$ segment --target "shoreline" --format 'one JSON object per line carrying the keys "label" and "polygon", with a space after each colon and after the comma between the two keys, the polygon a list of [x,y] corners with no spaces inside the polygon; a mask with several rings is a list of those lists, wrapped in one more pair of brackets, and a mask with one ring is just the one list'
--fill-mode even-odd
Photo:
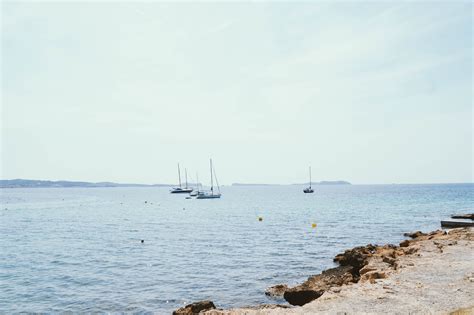
{"label": "shoreline", "polygon": [[325,270],[320,274],[311,276],[303,283],[292,287],[282,284],[268,288],[265,295],[283,297],[290,304],[267,304],[229,309],[219,309],[210,301],[202,301],[190,304],[177,310],[173,314],[237,315],[244,314],[301,314],[372,313],[415,313],[450,314],[457,311],[457,314],[474,314],[474,303],[472,299],[474,293],[474,228],[458,228],[447,230],[439,230],[428,233],[417,232],[404,234],[410,238],[397,245],[390,244],[379,246],[370,244],[353,248],[337,255],[334,259],[340,266]]}

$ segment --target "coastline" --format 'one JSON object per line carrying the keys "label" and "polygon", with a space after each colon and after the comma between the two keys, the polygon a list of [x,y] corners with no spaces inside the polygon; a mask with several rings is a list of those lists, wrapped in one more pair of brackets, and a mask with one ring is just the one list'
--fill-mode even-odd
{"label": "coastline", "polygon": [[474,292],[474,228],[457,228],[449,230],[439,230],[428,233],[417,232],[405,234],[410,240],[404,240],[398,245],[385,245],[381,246],[371,245],[356,247],[336,256],[333,260],[339,263],[338,267],[325,270],[321,274],[309,277],[304,283],[291,288],[284,285],[273,286],[267,290],[266,295],[282,296],[291,304],[275,305],[269,304],[237,308],[227,310],[215,308],[214,303],[207,301],[193,303],[175,311],[174,314],[234,315],[241,314],[286,314],[391,313],[468,314],[474,314],[474,303],[472,299]]}

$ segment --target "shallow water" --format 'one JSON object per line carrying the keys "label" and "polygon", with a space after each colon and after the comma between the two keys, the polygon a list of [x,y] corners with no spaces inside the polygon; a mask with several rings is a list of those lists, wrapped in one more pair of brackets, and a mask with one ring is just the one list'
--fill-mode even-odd
{"label": "shallow water", "polygon": [[166,188],[71,188],[1,189],[0,228],[0,312],[149,312],[165,314],[189,302],[210,298],[220,307],[230,307],[261,303],[273,303],[264,294],[265,287],[280,283],[294,284],[333,265],[332,258],[344,249],[369,243],[399,242],[407,231],[420,230],[427,231],[439,228],[439,221],[451,214],[474,212],[474,184],[453,185],[390,185],[316,186],[315,194],[302,194],[302,186],[223,187],[223,199],[207,200],[186,200],[183,195],[171,195]]}

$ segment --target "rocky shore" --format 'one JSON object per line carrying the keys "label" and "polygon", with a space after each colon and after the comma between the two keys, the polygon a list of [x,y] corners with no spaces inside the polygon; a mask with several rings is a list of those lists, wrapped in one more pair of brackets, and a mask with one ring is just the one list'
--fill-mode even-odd
{"label": "rocky shore", "polygon": [[371,244],[354,248],[337,255],[334,260],[339,266],[324,271],[320,274],[309,277],[306,281],[292,288],[282,284],[268,288],[265,294],[272,296],[281,296],[291,305],[263,305],[227,310],[217,309],[212,301],[203,301],[191,304],[175,311],[174,314],[228,314],[269,314],[352,313],[423,313],[446,314],[461,309],[459,314],[474,314],[473,306],[474,286],[474,231],[471,227],[446,231],[440,230],[429,233],[416,232],[404,234],[411,239],[402,241],[399,245],[387,245],[379,246]]}

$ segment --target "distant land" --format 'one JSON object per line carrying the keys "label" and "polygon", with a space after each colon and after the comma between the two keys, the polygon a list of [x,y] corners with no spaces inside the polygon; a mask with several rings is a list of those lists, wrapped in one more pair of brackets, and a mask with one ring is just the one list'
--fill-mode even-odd
{"label": "distant land", "polygon": [[90,188],[99,187],[167,187],[174,186],[171,184],[155,184],[151,185],[143,184],[125,184],[109,182],[97,182],[97,183],[77,181],[60,181],[38,180],[16,179],[10,180],[0,180],[0,188],[31,188],[64,187],[92,187]]}
{"label": "distant land", "polygon": [[[351,183],[346,181],[339,180],[337,181],[328,181],[312,182],[312,185],[352,185]],[[292,184],[295,185],[309,185],[309,181],[308,183],[298,184]]]}
{"label": "distant land", "polygon": [[[58,181],[42,180],[14,179],[9,180],[0,180],[0,188],[43,188],[66,187],[83,187],[87,188],[110,187],[169,187],[177,185],[175,184],[141,184],[125,183],[103,182],[66,181],[62,180]],[[312,185],[351,185],[351,183],[344,181],[322,181],[312,183]],[[274,186],[280,184],[260,184],[238,183],[233,183],[232,186]],[[191,188],[197,185],[194,183],[187,183]],[[307,185],[310,183],[304,183],[302,184],[292,184],[295,185]]]}
{"label": "distant land", "polygon": [[[321,181],[319,182],[313,182],[310,184],[315,185],[353,185],[349,182],[345,181]],[[278,184],[256,184],[238,183],[233,183],[232,186],[269,186],[280,185]],[[309,183],[302,183],[300,184],[291,184],[294,185],[309,185]]]}
{"label": "distant land", "polygon": [[249,183],[232,183],[231,186],[276,186],[281,184],[265,184],[253,183],[255,184]]}

